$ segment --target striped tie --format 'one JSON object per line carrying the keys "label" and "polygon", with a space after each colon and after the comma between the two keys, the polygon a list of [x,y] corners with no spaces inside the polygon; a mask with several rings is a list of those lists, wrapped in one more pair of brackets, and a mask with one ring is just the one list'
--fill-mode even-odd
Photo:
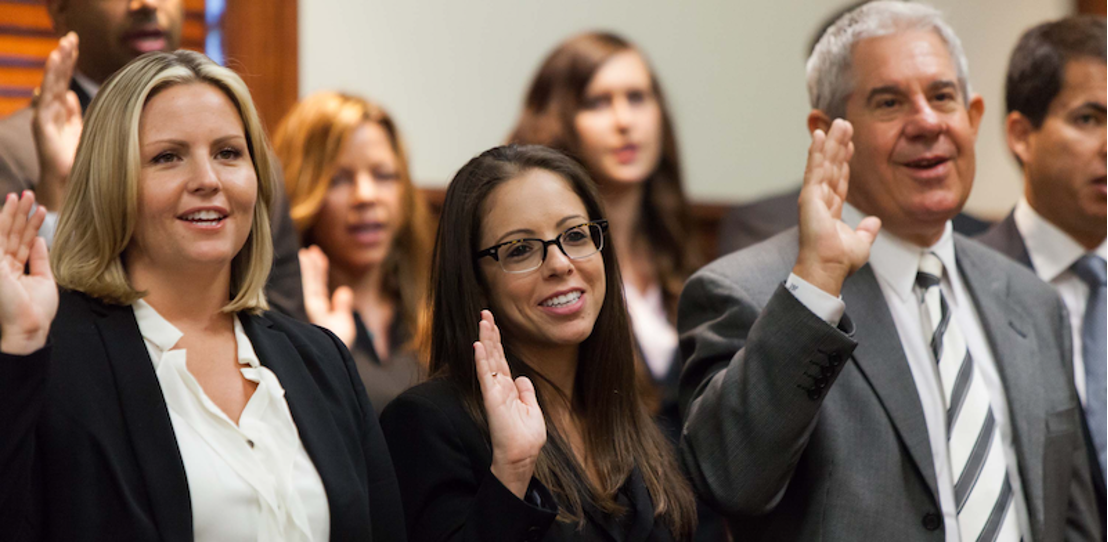
{"label": "striped tie", "polygon": [[962,542],[1017,541],[1021,539],[1009,477],[998,427],[989,402],[989,394],[968,350],[965,342],[940,287],[943,265],[935,253],[922,254],[916,282],[920,293],[921,313],[925,336],[930,339],[931,352],[937,364],[945,402],[949,462],[954,479],[954,495]]}

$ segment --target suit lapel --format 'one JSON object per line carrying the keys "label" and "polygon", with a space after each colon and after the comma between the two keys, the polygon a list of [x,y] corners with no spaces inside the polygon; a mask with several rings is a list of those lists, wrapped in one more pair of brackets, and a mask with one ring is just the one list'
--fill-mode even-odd
{"label": "suit lapel", "polygon": [[927,427],[917,389],[893,319],[870,265],[865,265],[844,283],[842,294],[848,312],[855,325],[855,335],[858,345],[853,354],[855,362],[878,396],[901,439],[922,475],[937,503],[939,495]]}
{"label": "suit lapel", "polygon": [[351,473],[359,472],[344,452],[347,447],[327,407],[328,402],[294,346],[283,332],[273,328],[273,324],[266,317],[240,313],[240,319],[260,362],[274,372],[285,391],[285,397],[302,442],[322,481],[331,511],[331,533],[370,531],[367,525],[345,525],[346,520],[355,518],[342,512],[357,493]]}
{"label": "suit lapel", "polygon": [[90,300],[90,306],[97,315],[96,324],[118,388],[120,405],[139,467],[144,479],[154,518],[158,531],[166,541],[191,541],[193,537],[191,507],[187,478],[165,401],[147,349],[144,344],[132,309],[128,306],[111,306]]}
{"label": "suit lapel", "polygon": [[1010,291],[1008,275],[980,263],[969,243],[955,237],[956,257],[960,271],[974,303],[994,356],[998,371],[1008,398],[1009,416],[1017,456],[1020,466],[1021,479],[1034,530],[1039,532],[1044,514],[1043,456],[1044,452],[1045,400],[1041,392],[1041,365],[1033,356],[1038,350],[1031,332],[1030,320],[1020,307],[1009,301],[1013,296],[1018,298],[1019,293]]}

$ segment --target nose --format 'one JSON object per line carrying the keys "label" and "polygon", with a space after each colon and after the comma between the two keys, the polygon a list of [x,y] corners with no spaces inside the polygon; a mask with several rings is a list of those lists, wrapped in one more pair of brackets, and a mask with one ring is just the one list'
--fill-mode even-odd
{"label": "nose", "polygon": [[210,160],[197,160],[193,162],[194,166],[189,178],[187,189],[192,193],[218,193],[221,189],[221,181],[216,170],[216,165]]}
{"label": "nose", "polygon": [[616,127],[621,131],[627,130],[630,126],[632,119],[633,113],[631,105],[625,96],[621,96],[614,100],[612,108],[613,117]]}
{"label": "nose", "polygon": [[556,245],[552,244],[546,247],[546,255],[542,267],[544,276],[549,277],[554,277],[568,275],[573,273],[574,267],[573,261]]}
{"label": "nose", "polygon": [[152,11],[156,9],[158,0],[129,0],[129,7],[130,11]]}
{"label": "nose", "polygon": [[942,118],[938,113],[925,98],[921,97],[916,103],[905,126],[905,135],[911,138],[918,138],[931,139],[936,137],[942,133],[945,129],[945,125]]}
{"label": "nose", "polygon": [[354,189],[354,201],[362,204],[375,202],[379,193],[376,181],[370,174],[363,172],[355,176]]}

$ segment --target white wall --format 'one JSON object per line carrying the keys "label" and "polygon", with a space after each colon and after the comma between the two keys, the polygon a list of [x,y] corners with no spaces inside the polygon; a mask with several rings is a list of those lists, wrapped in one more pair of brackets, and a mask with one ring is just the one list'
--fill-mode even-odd
{"label": "white wall", "polygon": [[[591,29],[613,29],[640,45],[654,65],[668,95],[682,151],[688,191],[696,201],[743,201],[791,188],[801,177],[808,138],[803,122],[808,111],[803,66],[808,39],[825,17],[847,2],[828,0],[722,1],[677,2],[670,0],[560,0],[556,2],[489,0],[462,2],[455,0],[300,0],[300,95],[324,89],[339,89],[359,93],[379,101],[394,115],[410,147],[414,177],[422,186],[444,186],[466,159],[503,141],[516,120],[526,87],[542,59],[562,38]],[[1021,31],[1038,22],[1068,14],[1072,0],[934,0],[963,40],[970,61],[971,83],[985,98],[987,109],[978,144],[977,182],[967,209],[984,216],[999,217],[1018,199],[1020,180],[1002,139],[1003,77],[1010,51]]]}

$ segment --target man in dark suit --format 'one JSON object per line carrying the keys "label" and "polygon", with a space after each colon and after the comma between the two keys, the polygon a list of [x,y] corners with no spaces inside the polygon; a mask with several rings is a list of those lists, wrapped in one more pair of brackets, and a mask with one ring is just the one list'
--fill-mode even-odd
{"label": "man in dark suit", "polygon": [[[44,78],[32,107],[24,108],[0,120],[0,194],[34,189],[39,203],[51,211],[59,210],[64,199],[66,180],[73,162],[82,127],[81,118],[104,81],[131,60],[148,51],[178,49],[185,12],[182,0],[48,0],[47,9],[61,40],[46,62]],[[289,215],[288,202],[282,190],[277,190],[272,220],[275,260],[265,292],[273,308],[306,321],[297,253],[299,246],[298,235]],[[56,216],[51,212],[43,229],[44,238],[51,239]]]}
{"label": "man in dark suit", "polygon": [[1060,299],[1030,272],[952,231],[950,223],[969,195],[975,170],[974,144],[984,105],[969,89],[965,59],[958,38],[933,8],[915,3],[873,1],[842,17],[825,33],[808,64],[812,144],[799,203],[800,227],[710,264],[689,279],[679,305],[678,324],[685,363],[681,389],[685,426],[679,455],[698,493],[728,518],[734,535],[748,540],[1051,541],[1099,539],[1076,392],[1067,371],[1071,347]]}
{"label": "man in dark suit", "polygon": [[1106,243],[1106,141],[1105,120],[1106,98],[1106,27],[1104,18],[1083,16],[1041,24],[1025,32],[1011,55],[1006,84],[1007,112],[1006,125],[1008,145],[1022,168],[1025,191],[1012,213],[979,239],[1033,270],[1044,281],[1054,286],[1068,309],[1073,345],[1073,376],[1089,429],[1091,459],[1102,515],[1105,495],[1106,405],[1105,299]]}

